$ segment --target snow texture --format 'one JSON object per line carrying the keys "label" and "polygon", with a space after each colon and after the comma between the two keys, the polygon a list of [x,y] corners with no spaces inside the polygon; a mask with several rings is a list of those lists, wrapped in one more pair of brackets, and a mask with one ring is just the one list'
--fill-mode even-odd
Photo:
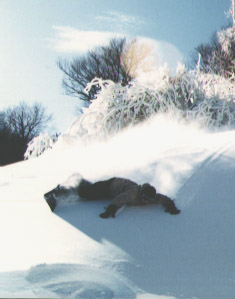
{"label": "snow texture", "polygon": [[[53,148],[37,158],[0,168],[0,232],[1,238],[0,271],[0,297],[61,298],[134,298],[141,299],[170,298],[235,298],[235,259],[234,222],[235,212],[234,189],[235,167],[235,130],[212,132],[200,129],[192,124],[185,125],[165,116],[158,115],[140,125],[125,130],[103,142],[70,143],[69,139],[61,139]],[[98,216],[108,204],[107,200],[90,202],[79,200],[59,203],[54,212],[51,212],[42,195],[70,177],[66,184],[73,185],[81,177],[73,173],[78,173],[90,180],[97,180],[117,176],[127,177],[139,183],[150,182],[161,192],[170,195],[182,212],[176,216],[166,214],[162,208],[157,206],[135,207],[127,207],[113,219],[102,219]]]}

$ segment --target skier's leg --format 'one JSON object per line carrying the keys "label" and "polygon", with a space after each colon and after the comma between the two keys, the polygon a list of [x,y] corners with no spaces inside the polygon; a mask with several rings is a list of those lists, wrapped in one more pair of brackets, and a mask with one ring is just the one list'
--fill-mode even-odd
{"label": "skier's leg", "polygon": [[102,218],[109,218],[110,216],[114,218],[115,218],[115,215],[117,211],[120,207],[119,207],[115,205],[112,204],[107,207],[105,212],[100,214],[99,216]]}
{"label": "skier's leg", "polygon": [[174,201],[172,200],[168,197],[162,194],[158,193],[156,195],[156,201],[160,204],[165,208],[165,212],[167,212],[171,214],[179,214],[180,212],[180,210],[176,208]]}
{"label": "skier's leg", "polygon": [[114,178],[110,178],[112,179],[101,181],[99,181],[95,183],[92,183],[88,181],[83,179],[80,183],[78,187],[78,195],[82,198],[86,199],[91,200],[103,199],[109,197],[109,194],[110,186]]}
{"label": "skier's leg", "polygon": [[106,218],[110,217],[110,216],[114,218],[117,211],[126,205],[132,205],[137,203],[133,202],[132,190],[130,189],[129,191],[123,192],[119,194],[111,200],[111,204],[107,207],[104,213],[100,214],[101,219],[102,218]]}

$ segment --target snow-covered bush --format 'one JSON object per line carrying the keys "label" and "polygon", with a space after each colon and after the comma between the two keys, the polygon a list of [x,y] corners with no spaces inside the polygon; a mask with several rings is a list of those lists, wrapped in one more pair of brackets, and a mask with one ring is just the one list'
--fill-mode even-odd
{"label": "snow-covered bush", "polygon": [[[235,72],[235,28],[233,27],[229,27],[226,29],[222,30],[217,33],[219,43],[220,43],[221,48],[221,52],[219,56],[214,58],[215,61],[219,70],[218,74],[227,78],[234,80]],[[213,54],[216,56],[217,52]]]}
{"label": "snow-covered bush", "polygon": [[200,82],[204,92],[204,99],[200,102],[194,107],[192,112],[187,112],[190,114],[202,124],[208,127],[212,127],[231,126],[235,125],[235,86],[232,81],[218,75],[208,74],[202,73],[198,73],[197,76]]}
{"label": "snow-covered bush", "polygon": [[234,29],[233,27],[229,27],[227,28],[222,30],[217,33],[219,44],[220,42],[221,47],[225,54],[230,55],[233,53],[230,53],[234,46],[235,40],[235,34]]}
{"label": "snow-covered bush", "polygon": [[88,108],[84,108],[83,114],[74,122],[69,131],[69,135],[91,137],[95,136],[104,137],[117,132],[126,127],[134,125],[148,118],[157,113],[161,113],[166,112],[177,118],[182,118],[189,120],[193,119],[208,127],[212,126],[233,125],[235,122],[235,88],[233,84],[227,80],[216,75],[205,74],[195,71],[188,71],[182,66],[177,70],[176,75],[172,76],[167,68],[162,68],[155,78],[155,83],[150,85],[143,85],[137,80],[124,87],[120,84],[95,78],[86,88],[87,92],[94,85],[99,85],[100,92]]}
{"label": "snow-covered bush", "polygon": [[55,135],[51,136],[47,133],[43,133],[45,134],[40,134],[40,135],[32,139],[33,140],[29,142],[27,149],[24,155],[25,160],[35,157],[37,157],[41,155],[42,153],[48,149],[52,148],[53,144],[57,141],[58,137],[58,135]]}
{"label": "snow-covered bush", "polygon": [[219,31],[214,34],[210,42],[205,44],[200,44],[195,50],[192,56],[193,61],[193,65],[195,65],[198,58],[198,53],[201,57],[201,62],[200,67],[201,71],[207,73],[216,74],[228,79],[235,81],[235,27],[227,27]]}

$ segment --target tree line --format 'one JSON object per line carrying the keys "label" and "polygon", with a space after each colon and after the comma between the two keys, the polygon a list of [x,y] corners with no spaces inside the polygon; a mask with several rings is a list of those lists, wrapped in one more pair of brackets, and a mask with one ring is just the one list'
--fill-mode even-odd
{"label": "tree line", "polygon": [[0,166],[2,166],[19,161],[24,160],[24,154],[27,148],[28,143],[35,137],[39,135],[39,133],[45,129],[52,118],[52,115],[46,113],[46,108],[41,105],[40,103],[36,103],[31,106],[22,101],[18,106],[4,110],[1,114],[0,144]]}

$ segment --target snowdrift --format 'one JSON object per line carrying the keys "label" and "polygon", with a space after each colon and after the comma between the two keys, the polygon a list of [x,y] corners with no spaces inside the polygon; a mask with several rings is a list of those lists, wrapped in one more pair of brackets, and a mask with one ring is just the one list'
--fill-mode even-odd
{"label": "snowdrift", "polygon": [[[125,130],[103,142],[74,140],[67,135],[60,139],[53,148],[37,158],[5,167],[0,168],[0,224],[1,235],[0,274],[0,297],[65,298],[227,298],[235,298],[235,228],[234,224],[235,212],[234,190],[235,168],[235,130],[213,132],[205,131],[192,124],[181,124],[165,116],[157,115],[141,125]],[[135,207],[127,207],[113,219],[101,219],[98,215],[108,203],[104,201],[94,202],[76,201],[72,198],[70,203],[60,203],[52,214],[42,195],[74,173],[79,173],[90,181],[116,176],[127,177],[140,183],[150,182],[161,192],[165,193],[175,199],[177,205],[182,211],[181,215],[174,216],[164,213],[164,210],[157,206]]]}

